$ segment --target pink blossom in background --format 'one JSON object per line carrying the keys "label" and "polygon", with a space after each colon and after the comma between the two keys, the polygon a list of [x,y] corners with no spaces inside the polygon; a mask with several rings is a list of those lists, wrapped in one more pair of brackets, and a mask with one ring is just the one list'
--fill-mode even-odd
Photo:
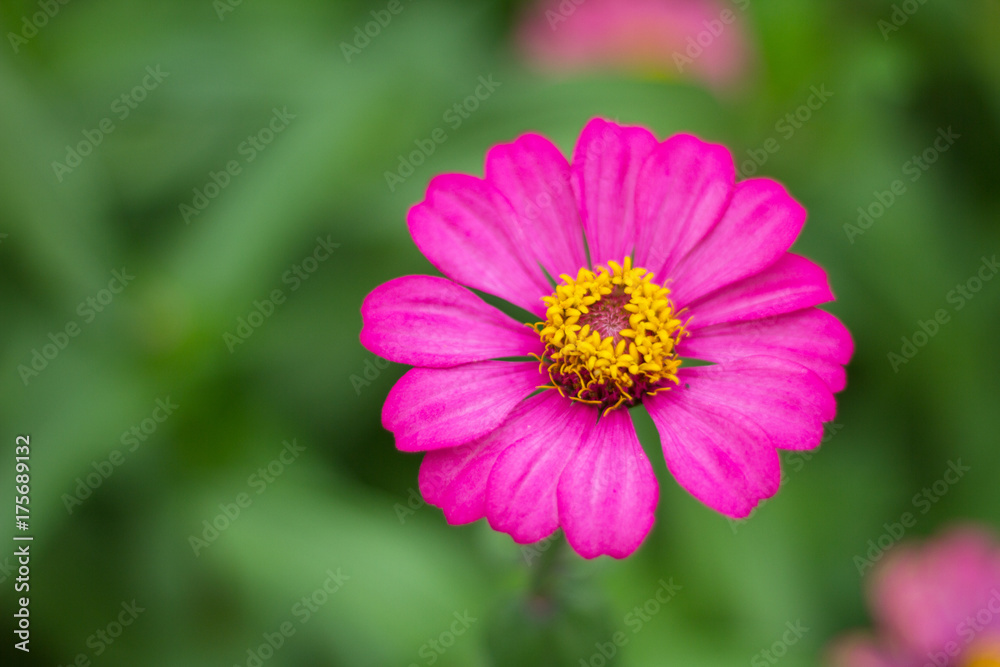
{"label": "pink blossom in background", "polygon": [[716,88],[730,88],[744,76],[752,59],[752,53],[744,27],[746,2],[731,2],[723,0],[543,0],[530,8],[520,24],[517,37],[520,48],[527,58],[541,68],[554,71],[596,70],[620,70],[678,78],[693,78]]}
{"label": "pink blossom in background", "polygon": [[[778,182],[760,178],[738,182],[729,150],[683,133],[659,142],[649,130],[594,119],[584,128],[570,163],[550,141],[533,133],[489,150],[483,179],[460,173],[432,179],[424,201],[409,210],[408,225],[417,247],[445,277],[404,276],[379,286],[363,301],[361,344],[391,361],[415,366],[390,390],[381,419],[402,452],[425,452],[419,476],[420,493],[455,525],[482,519],[520,543],[537,542],[562,527],[570,545],[584,557],[629,555],[642,543],[653,524],[659,486],[627,408],[643,405],[658,429],[667,466],[680,485],[713,510],[741,519],[778,490],[781,475],[778,451],[816,448],[835,412],[834,393],[844,388],[853,345],[849,332],[835,317],[815,307],[834,299],[823,268],[788,250],[805,224],[806,211]],[[523,309],[532,321],[518,322],[467,288],[489,293]],[[684,359],[701,359],[712,364],[688,367]]]}
{"label": "pink blossom in background", "polygon": [[832,667],[1000,667],[1000,544],[991,533],[977,527],[962,527],[950,531],[923,544],[901,544],[894,549],[875,573],[869,596],[875,628],[872,634],[855,634],[840,641],[832,649],[829,662]]}

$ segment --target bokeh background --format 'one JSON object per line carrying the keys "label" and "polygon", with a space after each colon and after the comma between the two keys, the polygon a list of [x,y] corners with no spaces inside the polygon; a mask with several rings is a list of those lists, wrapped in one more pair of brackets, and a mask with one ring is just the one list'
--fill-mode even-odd
{"label": "bokeh background", "polygon": [[[955,296],[1000,250],[1000,7],[993,0],[902,2],[915,12],[890,33],[893,3],[861,0],[725,0],[747,41],[734,77],[723,83],[681,75],[672,62],[555,71],[527,57],[518,36],[526,2],[408,0],[357,54],[343,50],[389,2],[188,0],[175,2],[3,0],[0,15],[0,333],[0,499],[13,499],[13,438],[26,432],[32,439],[31,654],[13,650],[13,541],[0,551],[1,661],[22,665],[165,665],[602,665],[816,665],[830,639],[869,622],[859,558],[878,556],[905,511],[917,519],[901,539],[923,537],[955,521],[1000,522],[999,279],[966,296]],[[656,526],[640,551],[625,562],[527,551],[482,524],[454,528],[415,495],[419,456],[398,453],[379,422],[383,397],[405,368],[377,360],[358,343],[360,301],[376,285],[400,274],[434,272],[407,237],[405,214],[437,172],[480,172],[487,148],[530,130],[544,133],[568,152],[584,123],[594,115],[647,126],[661,137],[683,130],[728,145],[743,163],[773,139],[779,147],[755,171],[783,182],[810,212],[796,249],[827,268],[838,299],[830,308],[850,326],[858,346],[836,419],[820,451],[786,457],[784,488],[745,522],[733,522],[703,507],[668,477],[649,418],[636,411],[641,434],[662,483]],[[448,139],[391,189],[385,177],[439,127]],[[905,364],[891,360],[943,308],[948,317]],[[481,76],[500,84],[456,125],[448,113],[479,87]],[[144,610],[110,643],[97,636],[132,602]],[[906,189],[863,229],[857,221],[898,179]],[[958,137],[923,170],[912,165],[949,127]],[[796,126],[786,120],[823,87],[832,94]],[[258,649],[284,625],[295,630],[275,652]],[[666,582],[681,586],[667,604],[646,606]],[[537,585],[539,563],[554,557],[554,584]],[[628,641],[609,659],[600,650],[620,630]],[[776,654],[789,623],[809,629]],[[969,468],[956,483],[940,483],[952,462]],[[45,5],[53,15],[33,32],[26,25]]]}

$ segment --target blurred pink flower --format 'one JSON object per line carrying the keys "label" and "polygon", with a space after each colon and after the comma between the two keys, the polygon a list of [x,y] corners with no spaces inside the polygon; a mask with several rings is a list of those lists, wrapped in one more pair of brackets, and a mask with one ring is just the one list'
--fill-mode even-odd
{"label": "blurred pink flower", "polygon": [[877,573],[870,594],[870,605],[878,629],[874,637],[857,634],[840,641],[831,651],[830,665],[841,667],[1000,667],[1000,544],[986,531],[972,527],[955,529],[923,545],[904,545],[897,547]]}
{"label": "blurred pink flower", "polygon": [[741,16],[749,0],[540,0],[525,16],[520,25],[518,38],[521,49],[534,63],[547,70],[605,69],[635,71],[679,78],[696,78],[715,88],[726,88],[737,82],[746,71],[752,56]]}

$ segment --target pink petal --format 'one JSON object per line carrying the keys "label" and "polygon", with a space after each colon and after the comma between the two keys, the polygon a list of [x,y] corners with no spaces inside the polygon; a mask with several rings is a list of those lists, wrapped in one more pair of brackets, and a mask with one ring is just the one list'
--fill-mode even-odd
{"label": "pink petal", "polygon": [[767,434],[772,446],[782,449],[800,450],[811,449],[819,445],[824,435],[823,423],[834,419],[836,406],[833,395],[825,384],[816,374],[799,364],[778,358],[757,356],[745,358],[723,365],[704,366],[685,369],[680,373],[681,381],[688,383],[697,390],[699,398],[708,403],[736,411],[758,425]]}
{"label": "pink petal", "polygon": [[728,209],[715,227],[682,259],[671,273],[674,303],[682,307],[715,290],[758,273],[777,261],[793,243],[805,222],[806,210],[790,196],[780,184],[767,179],[750,179],[737,184]]}
{"label": "pink petal", "polygon": [[425,276],[404,276],[390,281],[373,290],[366,298],[361,308],[363,326],[360,337],[362,344],[370,351],[394,362],[427,367],[446,367],[495,358],[524,356],[544,351],[536,333],[526,325],[519,323],[483,301],[472,292],[444,278]]}
{"label": "pink petal", "polygon": [[573,181],[587,239],[592,266],[605,265],[609,261],[621,262],[625,256],[631,256],[637,239],[635,196],[642,164],[657,145],[655,137],[646,129],[637,127],[625,127],[600,119],[593,119],[582,131],[573,156]]}
{"label": "pink petal", "polygon": [[[420,491],[427,503],[441,508],[448,522],[453,525],[469,523],[485,517],[486,513],[485,501],[488,478],[498,456],[510,444],[507,440],[497,437],[501,432],[501,428],[479,440],[459,447],[429,451],[424,455],[419,474]],[[520,409],[516,407],[508,419],[516,419]]]}
{"label": "pink petal", "polygon": [[724,322],[744,321],[771,317],[818,305],[834,299],[824,270],[806,258],[786,252],[776,263],[758,274],[732,284],[697,300],[689,306],[690,318],[687,328],[691,331]]}
{"label": "pink petal", "polygon": [[735,189],[735,171],[731,155],[725,147],[704,142],[692,135],[678,134],[658,146],[643,166],[637,187],[638,227],[639,242],[635,251],[635,265],[646,268],[663,282],[671,277],[678,264],[718,222],[725,212]]}
{"label": "pink petal", "polygon": [[539,372],[538,362],[518,362],[487,361],[443,369],[415,368],[407,372],[391,390],[383,407],[382,418],[383,426],[394,433],[398,450],[411,452],[454,447],[468,443],[487,434],[500,426],[517,403],[548,382],[548,375]]}
{"label": "pink petal", "polygon": [[680,356],[720,363],[728,363],[748,356],[763,355],[784,358],[802,365],[816,373],[834,393],[840,391],[846,386],[846,375],[843,365],[849,362],[854,348],[850,334],[844,325],[833,315],[814,308],[810,308],[766,319],[718,324],[696,330],[677,347]]}
{"label": "pink petal", "polygon": [[533,244],[528,238],[510,204],[493,185],[472,176],[461,174],[446,174],[434,178],[429,184],[425,200],[411,209],[408,216],[410,232],[418,248],[440,271],[457,282],[500,297],[533,313],[544,315],[544,308],[540,298],[551,293],[552,289],[532,251]]}
{"label": "pink petal", "polygon": [[557,486],[560,475],[598,419],[598,408],[567,400],[555,391],[546,391],[525,401],[525,414],[517,421],[511,420],[510,426],[505,426],[497,437],[503,437],[510,445],[499,457],[490,474],[487,491],[487,515],[490,525],[496,530],[508,533],[518,543],[531,543],[545,538],[558,528]]}
{"label": "pink petal", "polygon": [[780,483],[780,466],[777,452],[764,431],[752,420],[732,408],[715,404],[713,394],[700,386],[699,378],[690,376],[683,371],[682,383],[678,388],[647,397],[644,402],[659,432],[667,467],[681,486],[710,508],[734,518],[745,518],[759,502],[776,494]]}
{"label": "pink petal", "polygon": [[581,267],[587,266],[583,229],[572,186],[570,165],[558,148],[545,138],[536,134],[526,134],[518,138],[514,143],[499,145],[489,151],[486,162],[486,180],[494,185],[509,201],[522,227],[533,254],[552,277],[556,278],[563,273],[575,276]]}
{"label": "pink petal", "polygon": [[558,484],[557,498],[559,519],[570,545],[584,558],[595,558],[603,554],[619,558],[627,557],[637,549],[652,527],[658,496],[658,485],[651,465],[639,442],[627,410],[616,410],[602,417],[592,429],[583,444],[563,471]]}

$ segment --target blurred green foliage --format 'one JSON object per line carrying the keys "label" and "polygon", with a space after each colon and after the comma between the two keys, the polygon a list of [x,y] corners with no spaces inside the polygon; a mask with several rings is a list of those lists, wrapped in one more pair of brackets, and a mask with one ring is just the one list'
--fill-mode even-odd
{"label": "blurred green foliage", "polygon": [[[889,1],[779,0],[752,3],[744,16],[761,55],[743,90],[720,99],[691,82],[608,75],[541,76],[519,61],[509,37],[519,9],[509,2],[413,1],[348,64],[341,46],[383,3],[237,0],[155,2],[73,0],[21,45],[5,37],[0,56],[0,395],[3,443],[24,432],[32,437],[32,652],[27,657],[12,648],[13,579],[0,552],[5,664],[68,665],[82,653],[98,665],[241,665],[286,623],[294,629],[266,665],[406,665],[581,664],[621,630],[628,638],[614,659],[623,665],[729,665],[749,662],[798,619],[810,629],[782,664],[813,665],[832,636],[868,622],[855,560],[958,458],[972,470],[919,517],[912,538],[956,520],[1000,521],[1000,353],[1000,281],[987,283],[960,311],[946,297],[1000,250],[997,156],[1000,152],[1000,7],[992,1],[929,2],[886,39],[877,25],[894,11]],[[786,460],[786,486],[747,521],[736,524],[703,507],[668,478],[648,416],[635,413],[662,486],[657,524],[643,548],[627,561],[565,559],[559,570],[572,594],[552,610],[523,596],[532,579],[531,554],[481,524],[455,529],[414,495],[419,457],[397,453],[379,421],[382,401],[403,367],[381,368],[358,343],[360,301],[371,288],[397,275],[433,271],[408,238],[404,216],[435,173],[479,172],[487,148],[527,131],[542,131],[568,152],[585,120],[598,115],[652,128],[660,137],[684,130],[730,146],[742,162],[774,136],[781,146],[757,172],[783,181],[811,214],[796,249],[826,266],[839,299],[830,308],[850,326],[858,346],[831,436],[815,455]],[[437,127],[448,127],[448,140],[392,192],[383,175]],[[943,307],[952,317],[913,359],[894,370],[887,358]],[[489,74],[502,84],[459,128],[449,128],[442,116]],[[904,165],[931,145],[942,127],[961,136],[916,182],[903,175]],[[845,230],[897,178],[908,189],[860,236]],[[812,86],[825,86],[834,95],[788,137],[776,126],[808,99]],[[23,32],[23,19],[41,10],[32,0],[4,0],[0,14],[3,35]],[[637,629],[628,617],[671,579],[684,588]],[[133,599],[145,610],[111,645],[94,638]],[[102,138],[78,166],[56,173],[85,133]],[[13,455],[0,459],[1,498],[13,496]],[[285,110],[294,117],[265,144],[272,116]],[[105,289],[122,267],[135,278],[118,294]],[[464,612],[478,620],[450,639],[443,635]],[[308,262],[321,240],[339,245],[324,261]],[[306,448],[289,464],[279,458],[285,440]],[[160,423],[156,401],[170,399],[178,407]],[[146,93],[133,107],[123,100],[147,79]],[[347,578],[333,593],[323,586],[339,570]],[[208,205],[184,221],[201,192]],[[168,73],[153,86],[146,67]],[[47,360],[43,347],[69,341]],[[94,135],[107,118],[114,131]]]}

